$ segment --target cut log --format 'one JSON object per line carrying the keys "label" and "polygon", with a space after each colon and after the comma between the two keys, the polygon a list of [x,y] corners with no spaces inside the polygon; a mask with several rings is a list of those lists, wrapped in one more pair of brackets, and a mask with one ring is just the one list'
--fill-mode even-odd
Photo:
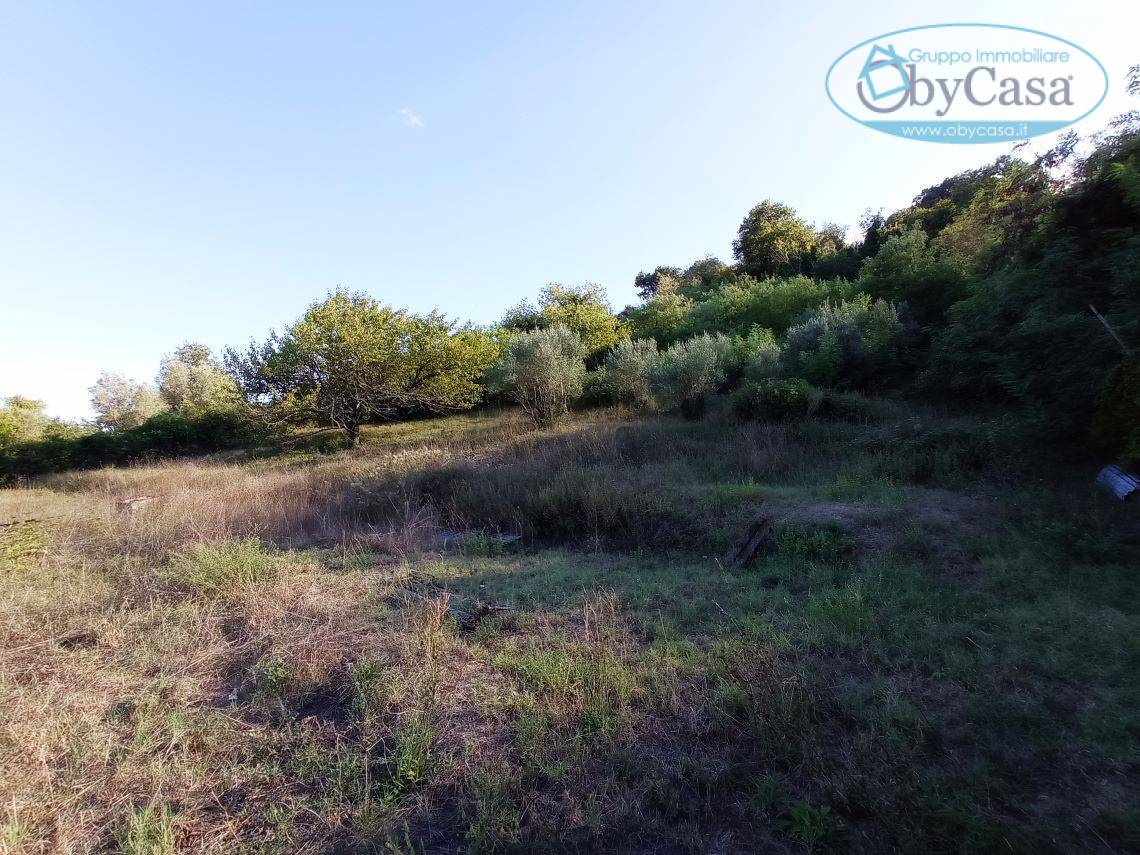
{"label": "cut log", "polygon": [[142,507],[156,500],[157,497],[144,495],[116,501],[116,506],[119,511],[126,513],[134,513]]}

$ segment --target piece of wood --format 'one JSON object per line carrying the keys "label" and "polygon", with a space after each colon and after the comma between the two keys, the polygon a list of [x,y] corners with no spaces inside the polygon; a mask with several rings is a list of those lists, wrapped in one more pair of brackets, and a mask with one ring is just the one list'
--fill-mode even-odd
{"label": "piece of wood", "polygon": [[771,550],[774,546],[774,531],[770,521],[767,517],[761,517],[749,527],[747,534],[733,551],[729,558],[729,565],[735,569],[741,569],[752,563],[757,555]]}
{"label": "piece of wood", "polygon": [[156,500],[156,496],[144,495],[116,501],[116,506],[118,510],[128,513],[134,513],[140,508]]}

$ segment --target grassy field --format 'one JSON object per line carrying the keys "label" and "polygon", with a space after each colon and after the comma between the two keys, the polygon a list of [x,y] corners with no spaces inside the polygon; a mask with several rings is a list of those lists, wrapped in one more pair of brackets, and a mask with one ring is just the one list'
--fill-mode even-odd
{"label": "grassy field", "polygon": [[[0,851],[7,852],[799,852],[1140,852],[1140,518],[1091,486],[1096,466],[1025,442],[1017,424],[850,398],[831,407],[830,418],[788,425],[742,424],[718,410],[699,423],[597,410],[535,433],[512,411],[368,428],[360,451],[180,463],[64,474],[0,496]],[[743,569],[726,558],[758,518],[772,522],[770,548]],[[137,496],[155,497],[131,513],[116,502]]]}

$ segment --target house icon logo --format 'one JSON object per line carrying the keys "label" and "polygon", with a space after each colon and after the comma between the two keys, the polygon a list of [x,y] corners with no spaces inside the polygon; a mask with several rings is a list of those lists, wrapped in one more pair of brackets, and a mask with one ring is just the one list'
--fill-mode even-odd
{"label": "house icon logo", "polygon": [[874,101],[909,90],[911,82],[904,68],[904,60],[895,51],[893,45],[889,45],[885,48],[878,44],[874,44],[858,77],[861,87],[864,83]]}

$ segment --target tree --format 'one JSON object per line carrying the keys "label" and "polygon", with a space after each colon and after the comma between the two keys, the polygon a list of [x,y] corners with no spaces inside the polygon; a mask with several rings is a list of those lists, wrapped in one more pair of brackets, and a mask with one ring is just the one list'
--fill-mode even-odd
{"label": "tree", "polygon": [[584,360],[587,354],[585,346],[577,334],[565,325],[558,324],[548,328],[522,332],[511,338],[504,353],[488,373],[488,385],[517,403],[537,425],[549,424],[568,411],[569,407],[581,394],[586,370]]}
{"label": "tree", "polygon": [[0,401],[0,447],[33,441],[42,438],[51,421],[44,411],[45,405],[43,401],[29,399],[21,396],[11,396]]}
{"label": "tree", "polygon": [[645,302],[659,295],[675,291],[683,272],[679,268],[666,266],[658,266],[650,273],[640,272],[636,275],[634,284],[639,297]]}
{"label": "tree", "polygon": [[858,248],[858,255],[861,260],[876,255],[886,237],[885,232],[885,219],[881,212],[874,212],[870,209],[866,209],[860,221],[860,227],[863,231],[863,238]]}
{"label": "tree", "polygon": [[759,277],[801,273],[804,260],[813,247],[816,237],[812,227],[798,217],[791,207],[766,200],[752,209],[741,224],[733,247],[734,255],[748,274]]}
{"label": "tree", "polygon": [[964,270],[977,274],[988,274],[1015,255],[1031,249],[1031,239],[1039,230],[1042,218],[1055,203],[1055,194],[1048,175],[1041,166],[1011,161],[1004,172],[991,178],[980,187],[960,213],[940,231],[936,243],[948,256],[954,258]]}
{"label": "tree", "polygon": [[705,334],[675,344],[666,349],[650,373],[650,380],[654,395],[666,408],[679,406],[686,419],[697,419],[703,414],[706,397],[716,391],[726,379],[732,350],[731,340],[721,334]]}
{"label": "tree", "polygon": [[652,400],[649,378],[653,367],[658,359],[658,349],[655,341],[651,339],[640,339],[621,343],[607,355],[604,365],[604,385],[614,401],[637,407],[647,406]]}
{"label": "tree", "polygon": [[917,226],[886,240],[875,256],[864,261],[858,282],[859,288],[870,296],[894,303],[905,301],[921,324],[942,325],[947,308],[966,295],[966,279],[959,266],[942,257],[921,228]]}
{"label": "tree", "polygon": [[658,293],[655,297],[647,301],[643,305],[626,309],[623,315],[633,338],[651,338],[664,346],[680,338],[693,305],[691,300],[679,294],[673,293]]}
{"label": "tree", "polygon": [[466,326],[457,328],[438,312],[421,316],[383,306],[364,294],[338,290],[313,305],[281,335],[274,333],[262,344],[252,343],[244,354],[231,349],[226,352],[226,365],[248,401],[275,421],[293,423],[315,422],[344,430],[353,446],[358,443],[360,426],[371,420],[387,420],[418,413],[439,413],[467,408],[478,402],[482,391],[477,382],[494,357],[495,347],[489,335]]}
{"label": "tree", "polygon": [[816,235],[812,248],[805,258],[808,270],[812,276],[822,279],[844,278],[850,280],[857,277],[859,266],[859,247],[846,242],[846,229],[838,224],[826,223],[815,228]]}
{"label": "tree", "polygon": [[190,415],[199,415],[207,412],[231,410],[241,402],[241,395],[236,383],[214,360],[208,346],[191,342],[184,344],[163,358],[157,380],[160,394],[167,406],[176,411]]}
{"label": "tree", "polygon": [[102,430],[127,430],[139,426],[149,418],[166,409],[157,389],[150,385],[137,382],[114,373],[103,372],[90,390],[92,408],[96,414],[96,423]]}
{"label": "tree", "polygon": [[525,300],[507,312],[502,321],[503,328],[519,331],[530,331],[562,325],[576,333],[586,347],[588,356],[596,361],[610,348],[614,346],[626,336],[625,324],[612,312],[602,287],[591,284],[575,287],[552,283],[541,291],[537,307]]}

